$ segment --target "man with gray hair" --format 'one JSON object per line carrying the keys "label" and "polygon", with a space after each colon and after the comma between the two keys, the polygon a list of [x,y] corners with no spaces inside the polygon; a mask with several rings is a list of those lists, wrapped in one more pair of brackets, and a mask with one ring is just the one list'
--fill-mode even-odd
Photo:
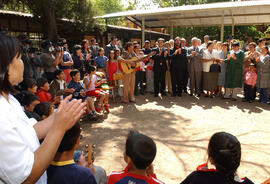
{"label": "man with gray hair", "polygon": [[201,95],[201,89],[202,83],[201,85],[202,77],[202,63],[203,49],[199,49],[198,44],[198,38],[194,37],[193,37],[191,41],[192,46],[187,50],[187,56],[190,62],[189,63],[190,84],[190,95],[191,97],[194,93],[195,92],[198,97]]}

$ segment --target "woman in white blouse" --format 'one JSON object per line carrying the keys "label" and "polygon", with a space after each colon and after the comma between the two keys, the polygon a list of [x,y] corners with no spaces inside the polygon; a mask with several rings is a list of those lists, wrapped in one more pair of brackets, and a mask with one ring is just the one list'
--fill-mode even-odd
{"label": "woman in white blouse", "polygon": [[[24,66],[21,58],[22,52],[20,44],[18,40],[14,38],[0,34],[0,119],[0,183],[16,184],[23,183],[39,183],[43,184],[47,183],[46,170],[53,158],[64,134],[69,129],[74,125],[83,113],[86,105],[80,101],[75,100],[68,102],[71,97],[67,97],[64,101],[62,101],[57,111],[45,120],[37,122],[27,117],[22,110],[17,100],[13,97],[11,93],[13,90],[12,86],[16,85],[23,80],[23,74]],[[39,144],[39,139],[44,139],[43,144]]]}
{"label": "woman in white blouse", "polygon": [[210,68],[212,64],[219,62],[219,58],[218,53],[215,49],[214,51],[214,45],[212,41],[209,41],[207,45],[207,49],[204,50],[203,57],[202,62],[203,60],[203,89],[207,91],[207,94],[204,96],[213,98],[213,94],[214,90],[216,90],[218,86],[217,87],[218,81],[218,72],[210,72]]}

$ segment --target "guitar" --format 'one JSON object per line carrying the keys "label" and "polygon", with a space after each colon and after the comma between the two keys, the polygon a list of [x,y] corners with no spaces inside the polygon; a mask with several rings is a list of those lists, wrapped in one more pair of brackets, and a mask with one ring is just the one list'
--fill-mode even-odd
{"label": "guitar", "polygon": [[156,52],[157,51],[154,51],[152,52],[148,55],[145,56],[141,58],[139,58],[136,56],[129,59],[127,59],[125,60],[131,62],[135,63],[136,66],[134,67],[129,64],[125,63],[126,62],[121,62],[121,66],[123,73],[128,74],[132,73],[135,69],[135,68],[140,67],[140,66],[139,62],[149,57],[149,56],[153,56]]}

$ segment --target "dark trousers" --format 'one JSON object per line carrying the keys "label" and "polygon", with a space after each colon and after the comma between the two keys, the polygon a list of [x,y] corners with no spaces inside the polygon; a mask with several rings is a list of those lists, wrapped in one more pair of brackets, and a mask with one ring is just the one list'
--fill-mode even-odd
{"label": "dark trousers", "polygon": [[196,94],[201,94],[202,78],[202,71],[194,71],[190,72],[190,89],[192,95],[195,91]]}
{"label": "dark trousers", "polygon": [[140,93],[144,93],[144,89],[145,89],[144,85],[145,79],[145,71],[137,71],[136,74],[135,79],[135,83],[134,94],[136,95],[138,92],[138,85],[140,88]]}
{"label": "dark trousers", "polygon": [[182,94],[182,91],[186,89],[187,83],[187,72],[186,72],[182,70],[171,70],[171,77],[172,87],[172,91],[174,95],[178,94]]}
{"label": "dark trousers", "polygon": [[166,70],[162,70],[158,71],[154,71],[154,91],[156,95],[160,92],[161,93],[163,94],[165,90],[165,84]]}
{"label": "dark trousers", "polygon": [[259,88],[260,96],[260,100],[259,98],[260,102],[267,103],[268,101],[268,88]]}
{"label": "dark trousers", "polygon": [[247,84],[244,84],[244,93],[245,99],[249,101],[252,100],[253,100],[254,96],[254,95],[256,92],[255,87],[252,88],[252,86]]}

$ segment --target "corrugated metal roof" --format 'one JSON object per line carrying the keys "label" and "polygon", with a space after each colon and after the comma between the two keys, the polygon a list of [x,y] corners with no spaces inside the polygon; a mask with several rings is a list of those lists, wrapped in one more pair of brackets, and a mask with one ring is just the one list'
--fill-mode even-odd
{"label": "corrugated metal roof", "polygon": [[125,17],[137,24],[141,26],[142,17],[145,17],[145,24],[146,28],[167,27],[171,26],[171,25],[183,27],[194,26],[212,26],[221,25],[222,20],[221,18],[224,11],[224,25],[231,25],[233,21],[232,17],[234,17],[235,25],[262,24],[266,24],[270,23],[270,0],[258,0],[256,1],[244,1],[230,2],[216,3],[193,5],[180,6],[176,7],[163,8],[159,8],[147,10],[138,10],[122,12],[114,13],[96,17],[94,18],[106,18]]}
{"label": "corrugated metal roof", "polygon": [[0,14],[13,15],[27,17],[33,17],[33,14],[29,13],[18,12],[14,11],[2,10],[0,8]]}

